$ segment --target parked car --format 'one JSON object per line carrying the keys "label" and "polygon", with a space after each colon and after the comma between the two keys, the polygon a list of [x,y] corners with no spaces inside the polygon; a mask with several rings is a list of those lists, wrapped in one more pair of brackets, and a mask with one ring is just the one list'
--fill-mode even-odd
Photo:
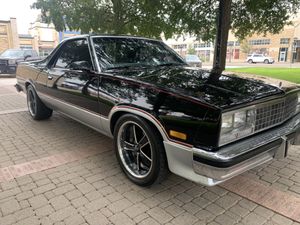
{"label": "parked car", "polygon": [[248,55],[248,56],[246,60],[246,62],[251,63],[258,63],[273,64],[275,62],[273,58],[271,57],[265,56],[262,54],[254,54],[256,53],[252,54]]}
{"label": "parked car", "polygon": [[16,70],[18,63],[25,61],[38,60],[40,59],[36,51],[34,50],[11,49],[6,49],[0,56],[0,74],[3,73],[13,74],[17,71]]}
{"label": "parked car", "polygon": [[50,118],[54,109],[114,139],[116,155],[121,167],[130,180],[139,185],[145,186],[163,180],[169,170],[178,175],[195,182],[211,186],[219,183],[273,159],[286,157],[290,144],[299,144],[300,108],[300,90],[296,88],[283,89],[257,81],[230,75],[220,75],[212,74],[208,71],[189,67],[180,56],[161,41],[137,37],[125,36],[85,35],[64,40],[45,60],[21,63],[17,69],[17,90],[27,92],[27,101],[30,115],[36,121]]}
{"label": "parked car", "polygon": [[188,65],[194,67],[202,68],[202,62],[198,56],[197,55],[193,55],[189,54],[185,56],[185,60]]}

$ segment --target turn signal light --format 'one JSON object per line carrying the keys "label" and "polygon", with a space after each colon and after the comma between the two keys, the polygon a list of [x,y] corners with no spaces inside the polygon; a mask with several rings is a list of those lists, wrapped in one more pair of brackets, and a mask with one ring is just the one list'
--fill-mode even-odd
{"label": "turn signal light", "polygon": [[185,133],[177,132],[179,131],[170,130],[170,135],[179,139],[186,140],[187,139],[187,135]]}

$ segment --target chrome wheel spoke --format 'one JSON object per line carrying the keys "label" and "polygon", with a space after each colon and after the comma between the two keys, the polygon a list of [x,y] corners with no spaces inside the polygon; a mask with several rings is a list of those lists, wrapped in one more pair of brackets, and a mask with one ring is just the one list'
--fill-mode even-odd
{"label": "chrome wheel spoke", "polygon": [[141,126],[135,122],[131,121],[127,121],[122,124],[118,133],[118,137],[117,141],[119,154],[123,164],[128,172],[133,176],[137,178],[142,178],[147,176],[150,172],[152,168],[152,156],[153,152],[152,148],[151,143],[147,135],[147,134]]}
{"label": "chrome wheel spoke", "polygon": [[123,144],[122,142],[124,150],[129,151],[135,151],[135,145],[126,141],[123,141]]}
{"label": "chrome wheel spoke", "polygon": [[148,161],[152,162],[152,159],[143,152],[141,148],[140,152],[142,156],[143,155]]}
{"label": "chrome wheel spoke", "polygon": [[133,134],[134,142],[137,144],[138,143],[137,138],[136,127],[137,126],[133,125]]}
{"label": "chrome wheel spoke", "polygon": [[138,173],[140,170],[140,154],[141,153],[137,152],[136,157],[136,166]]}
{"label": "chrome wheel spoke", "polygon": [[138,146],[141,148],[145,147],[148,143],[149,145],[149,140],[147,138],[145,134],[138,143]]}

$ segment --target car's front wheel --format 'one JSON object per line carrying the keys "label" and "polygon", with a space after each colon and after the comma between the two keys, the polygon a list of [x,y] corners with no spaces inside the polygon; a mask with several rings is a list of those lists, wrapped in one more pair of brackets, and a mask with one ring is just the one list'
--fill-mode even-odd
{"label": "car's front wheel", "polygon": [[29,85],[27,88],[27,103],[28,109],[30,114],[34,120],[41,120],[46,119],[52,116],[52,113],[53,111],[44,105],[44,104],[40,99],[37,94],[32,85]]}
{"label": "car's front wheel", "polygon": [[253,60],[251,59],[247,61],[249,62],[247,63],[252,64],[253,62]]}
{"label": "car's front wheel", "polygon": [[265,59],[264,62],[265,64],[269,64],[269,60],[267,59]]}
{"label": "car's front wheel", "polygon": [[156,129],[147,123],[143,118],[130,114],[126,114],[120,117],[115,126],[114,133],[114,139],[116,155],[122,169],[130,180],[136,184],[143,186],[148,186],[154,183],[158,183],[164,179],[168,171],[167,163],[164,148],[160,137]]}

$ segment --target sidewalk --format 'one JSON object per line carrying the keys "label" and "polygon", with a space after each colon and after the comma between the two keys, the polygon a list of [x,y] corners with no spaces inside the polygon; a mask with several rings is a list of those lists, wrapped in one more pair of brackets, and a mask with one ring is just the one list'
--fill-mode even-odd
{"label": "sidewalk", "polygon": [[[250,171],[230,181],[215,187],[205,187],[191,182],[172,174],[161,184],[155,185],[149,188],[142,188],[131,183],[122,172],[115,157],[112,140],[76,122],[57,113],[49,120],[37,122],[32,120],[26,110],[26,100],[25,95],[15,91],[13,85],[16,79],[0,79],[0,224],[36,225],[61,224],[79,225],[130,224],[152,225],[163,224],[231,225],[235,224],[250,225],[300,225],[300,147],[292,147],[286,159],[274,161]],[[256,198],[262,193],[270,199]]]}

